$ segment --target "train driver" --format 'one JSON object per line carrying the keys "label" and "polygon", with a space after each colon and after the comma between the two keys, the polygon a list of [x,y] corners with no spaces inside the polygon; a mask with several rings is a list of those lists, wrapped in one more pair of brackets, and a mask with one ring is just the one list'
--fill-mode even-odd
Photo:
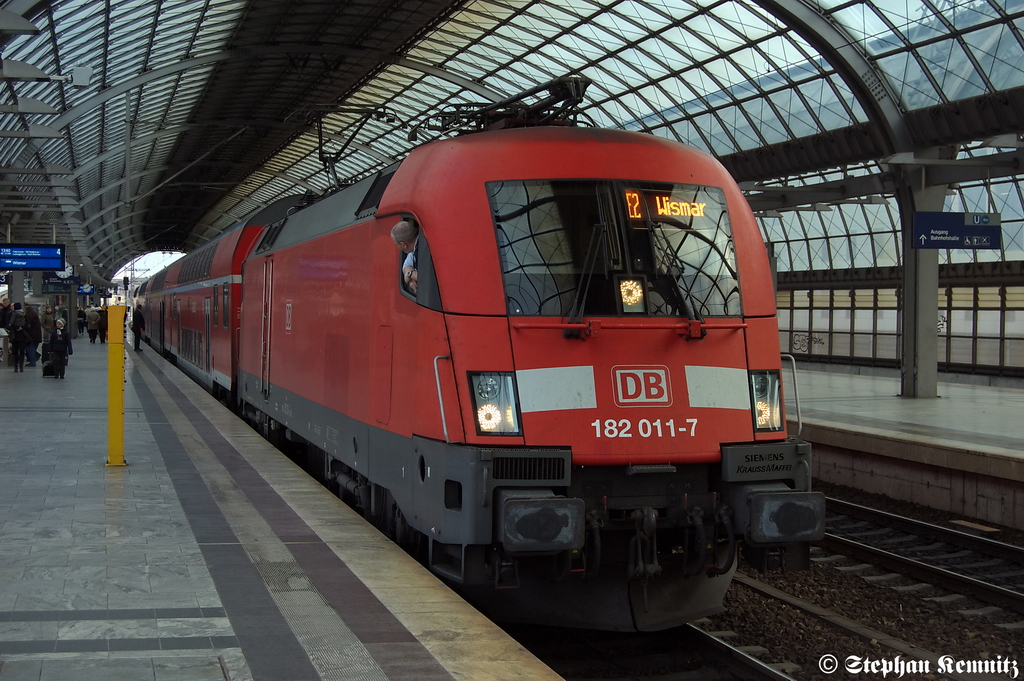
{"label": "train driver", "polygon": [[398,222],[391,230],[391,235],[395,244],[406,256],[403,261],[402,266],[403,283],[412,293],[416,294],[418,281],[417,264],[418,228],[413,220],[405,219]]}

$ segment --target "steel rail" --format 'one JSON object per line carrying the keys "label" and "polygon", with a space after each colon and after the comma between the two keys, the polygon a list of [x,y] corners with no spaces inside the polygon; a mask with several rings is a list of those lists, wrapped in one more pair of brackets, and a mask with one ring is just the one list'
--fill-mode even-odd
{"label": "steel rail", "polygon": [[684,625],[690,634],[713,650],[725,663],[737,678],[750,680],[765,679],[772,681],[794,681],[793,678],[722,640],[692,624]]}
{"label": "steel rail", "polygon": [[1024,594],[992,584],[936,566],[863,544],[859,542],[827,533],[821,543],[830,550],[943,588],[956,593],[966,594],[988,603],[1024,614]]}
{"label": "steel rail", "polygon": [[872,521],[890,527],[944,541],[1003,559],[1024,564],[1024,548],[952,529],[924,522],[828,497],[826,501],[826,511],[836,512],[863,520]]}

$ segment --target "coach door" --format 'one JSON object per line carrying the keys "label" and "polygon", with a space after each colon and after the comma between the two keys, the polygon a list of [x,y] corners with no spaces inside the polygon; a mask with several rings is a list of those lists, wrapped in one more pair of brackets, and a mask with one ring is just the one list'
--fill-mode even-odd
{"label": "coach door", "polygon": [[273,260],[268,257],[264,262],[262,308],[261,362],[261,368],[260,383],[261,391],[265,397],[269,396],[270,386],[271,326],[273,279]]}
{"label": "coach door", "polygon": [[211,298],[207,297],[204,300],[205,332],[203,339],[204,345],[204,371],[210,371],[211,365],[210,361],[211,335]]}

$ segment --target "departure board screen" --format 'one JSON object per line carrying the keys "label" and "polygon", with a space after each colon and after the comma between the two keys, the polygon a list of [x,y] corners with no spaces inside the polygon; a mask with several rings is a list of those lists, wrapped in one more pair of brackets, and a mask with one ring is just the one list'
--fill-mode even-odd
{"label": "departure board screen", "polygon": [[65,269],[65,244],[25,244],[9,243],[0,245],[0,270],[61,271]]}

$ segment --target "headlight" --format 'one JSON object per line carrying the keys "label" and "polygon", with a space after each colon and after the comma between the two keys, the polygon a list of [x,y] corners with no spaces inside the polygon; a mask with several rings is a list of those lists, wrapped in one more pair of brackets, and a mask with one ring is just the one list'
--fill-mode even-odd
{"label": "headlight", "polygon": [[774,432],[783,430],[781,383],[779,371],[749,371],[752,410],[754,418],[754,432]]}
{"label": "headlight", "polygon": [[619,289],[619,301],[623,313],[630,314],[643,314],[646,312],[645,297],[645,281],[643,277],[620,277],[618,281]]}
{"label": "headlight", "polygon": [[494,435],[517,436],[522,435],[519,420],[519,408],[513,374],[509,372],[469,372],[468,376],[470,384],[477,435]]}

